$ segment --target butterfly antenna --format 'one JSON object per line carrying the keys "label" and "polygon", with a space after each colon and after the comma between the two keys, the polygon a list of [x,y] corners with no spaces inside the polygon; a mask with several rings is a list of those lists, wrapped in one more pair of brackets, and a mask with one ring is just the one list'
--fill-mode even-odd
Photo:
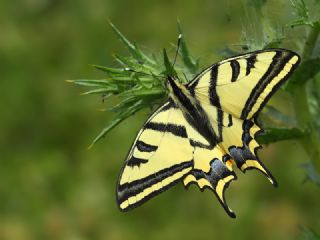
{"label": "butterfly antenna", "polygon": [[179,34],[178,39],[176,51],[174,61],[171,67],[171,73],[173,73],[174,67],[174,66],[176,62],[180,47],[181,44],[182,34]]}

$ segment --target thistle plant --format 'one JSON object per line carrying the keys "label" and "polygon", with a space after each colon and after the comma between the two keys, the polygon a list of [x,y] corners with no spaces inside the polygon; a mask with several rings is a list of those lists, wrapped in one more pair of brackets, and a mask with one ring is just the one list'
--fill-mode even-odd
{"label": "thistle plant", "polygon": [[[190,54],[183,36],[181,39],[179,53],[183,61],[183,65],[176,65],[172,68],[173,65],[169,58],[165,49],[163,49],[162,56],[144,53],[137,45],[132,43],[110,22],[111,27],[122,43],[126,46],[130,53],[129,57],[114,55],[115,60],[121,66],[117,68],[113,68],[97,65],[92,65],[93,67],[106,73],[107,78],[96,80],[81,79],[75,80],[66,80],[75,84],[85,86],[91,88],[82,95],[97,94],[103,97],[104,101],[111,97],[116,96],[120,99],[119,103],[107,110],[116,113],[115,117],[97,136],[93,141],[90,147],[102,138],[115,127],[124,120],[144,108],[153,108],[163,102],[167,97],[167,90],[165,86],[165,78],[170,74],[174,74],[184,83],[191,79],[198,71],[198,62]],[[182,34],[180,26],[179,29],[180,34]]]}
{"label": "thistle plant", "polygon": [[[274,47],[282,47],[285,40],[289,38],[292,30],[297,30],[302,34],[306,34],[306,39],[295,39],[297,47],[296,51],[302,56],[302,63],[283,89],[292,96],[293,105],[296,113],[294,117],[288,116],[271,106],[267,106],[261,117],[263,124],[265,119],[270,119],[264,124],[265,130],[264,134],[259,136],[259,143],[268,144],[283,140],[293,139],[299,141],[309,156],[311,161],[302,165],[306,172],[307,178],[320,186],[320,176],[317,172],[320,168],[320,74],[320,44],[318,40],[320,29],[320,22],[319,15],[312,16],[304,0],[290,0],[295,17],[292,22],[284,26],[276,28],[271,25],[269,19],[264,15],[262,9],[265,1],[251,1],[262,20],[260,34],[252,37],[245,29],[241,45],[245,47],[240,51],[227,47],[219,53],[224,57],[243,52]],[[160,55],[144,51],[135,44],[130,42],[111,22],[110,25],[119,39],[129,51],[129,56],[113,55],[119,67],[108,67],[97,65],[91,65],[106,74],[105,79],[91,80],[87,79],[69,80],[69,82],[89,88],[83,95],[94,94],[102,96],[105,101],[113,97],[118,97],[119,103],[107,110],[115,113],[115,117],[101,131],[92,142],[91,146],[101,139],[120,123],[144,108],[152,109],[164,102],[168,94],[165,84],[166,78],[169,74],[175,75],[183,83],[188,82],[199,73],[199,60],[191,55],[184,36],[181,37],[181,43],[178,53],[180,60],[173,66],[165,48]],[[178,24],[178,33],[183,34],[179,23]],[[280,120],[281,126],[277,125]]]}

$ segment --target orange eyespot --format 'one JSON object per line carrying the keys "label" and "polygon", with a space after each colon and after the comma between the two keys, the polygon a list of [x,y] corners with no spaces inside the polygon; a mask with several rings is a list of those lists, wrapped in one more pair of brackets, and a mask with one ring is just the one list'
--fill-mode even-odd
{"label": "orange eyespot", "polygon": [[234,160],[231,159],[226,161],[226,166],[230,169],[232,169],[233,163],[234,165]]}

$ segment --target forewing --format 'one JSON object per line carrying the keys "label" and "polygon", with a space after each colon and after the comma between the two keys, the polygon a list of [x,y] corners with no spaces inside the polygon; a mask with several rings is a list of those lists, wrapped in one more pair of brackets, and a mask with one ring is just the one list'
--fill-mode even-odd
{"label": "forewing", "polygon": [[144,125],[140,131],[129,153],[119,178],[117,189],[117,201],[121,210],[126,211],[140,205],[146,201],[172,186],[189,173],[193,166],[193,151],[194,147],[191,146],[187,135],[187,123],[180,109],[176,108],[172,102],[167,102],[154,113]]}
{"label": "forewing", "polygon": [[213,105],[225,112],[229,113],[236,117],[244,120],[256,117],[268,100],[281,85],[292,73],[299,63],[300,59],[298,55],[291,51],[283,49],[269,49],[246,54],[227,59],[211,66],[205,70],[193,80],[187,86],[194,96],[201,95],[207,96],[209,102]]}

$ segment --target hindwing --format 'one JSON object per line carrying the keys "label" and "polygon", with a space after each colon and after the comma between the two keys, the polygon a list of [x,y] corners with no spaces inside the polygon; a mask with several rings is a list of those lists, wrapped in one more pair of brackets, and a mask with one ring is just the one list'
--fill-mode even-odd
{"label": "hindwing", "polygon": [[195,148],[194,155],[194,167],[190,173],[182,180],[186,188],[193,183],[197,184],[201,191],[207,188],[213,191],[221,204],[230,217],[236,218],[235,213],[230,209],[226,202],[225,197],[225,191],[231,182],[237,178],[236,175],[232,169],[232,163],[230,160],[230,156],[218,145],[211,147],[207,147],[198,144]]}

